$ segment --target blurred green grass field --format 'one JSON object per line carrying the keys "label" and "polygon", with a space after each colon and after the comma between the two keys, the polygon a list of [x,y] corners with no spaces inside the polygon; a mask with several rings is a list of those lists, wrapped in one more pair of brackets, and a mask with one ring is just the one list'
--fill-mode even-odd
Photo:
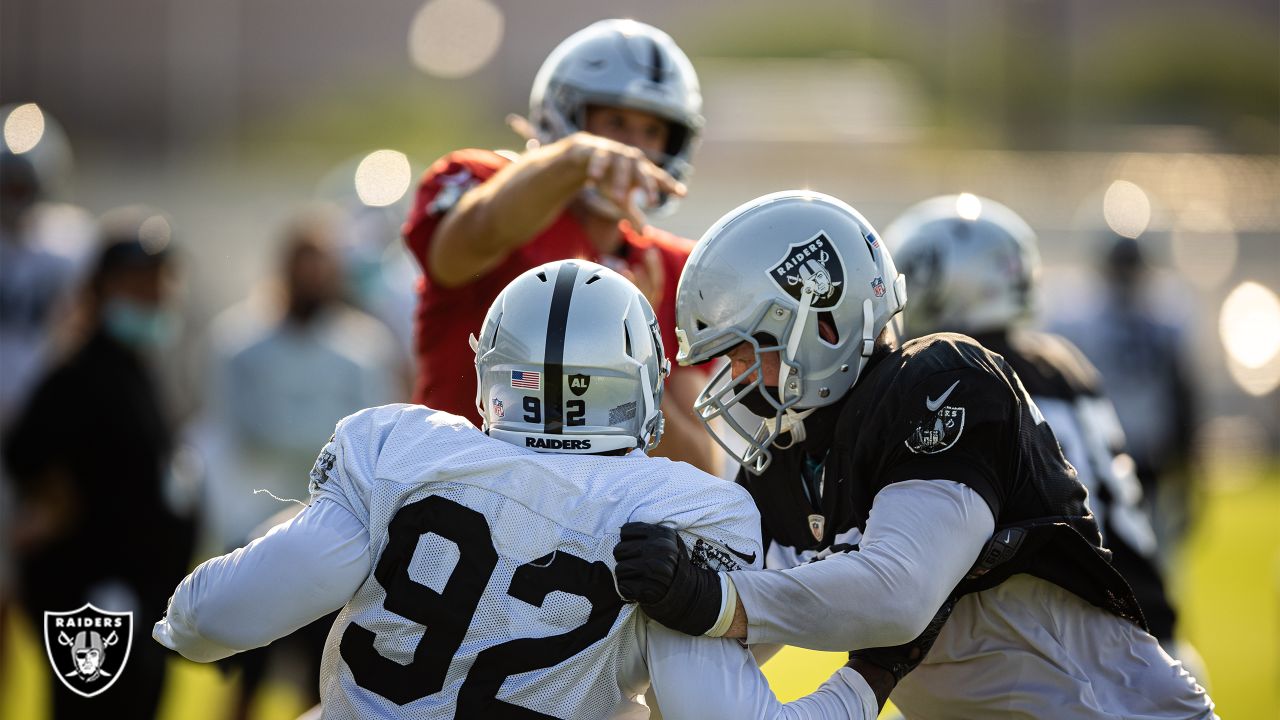
{"label": "blurred green grass field", "polygon": [[[1185,568],[1176,580],[1177,596],[1181,598],[1182,633],[1197,646],[1209,671],[1211,689],[1219,714],[1228,720],[1274,720],[1280,707],[1280,466],[1266,471],[1220,470],[1205,497],[1201,519],[1187,547]],[[0,685],[0,719],[40,720],[49,716],[46,688],[49,667],[34,632],[20,616],[10,614],[11,641],[5,646]],[[228,716],[233,685],[214,668],[174,659],[160,714],[161,720],[222,720]],[[780,700],[788,701],[812,690],[845,660],[842,654],[805,651],[788,648],[763,668]],[[306,709],[296,692],[286,684],[270,684],[255,701],[253,716],[258,720],[290,720]]]}

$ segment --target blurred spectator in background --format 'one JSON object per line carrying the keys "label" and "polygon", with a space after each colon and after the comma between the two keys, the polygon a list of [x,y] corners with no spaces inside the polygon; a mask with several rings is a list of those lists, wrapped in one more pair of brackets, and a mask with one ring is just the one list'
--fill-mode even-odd
{"label": "blurred spectator in background", "polygon": [[[50,131],[34,146],[21,153],[13,150],[6,135],[0,141],[0,433],[7,427],[14,414],[18,411],[54,353],[53,319],[69,309],[95,234],[93,220],[85,210],[68,204],[48,202],[50,175],[59,167],[57,162],[49,162],[51,154],[65,159],[70,152],[61,133]],[[12,595],[13,559],[7,543],[0,541],[0,674],[4,664],[8,609]],[[13,521],[13,490],[0,461],[0,537],[7,536]],[[7,119],[14,106],[0,107],[0,115]]]}
{"label": "blurred spectator in background", "polygon": [[240,547],[253,529],[282,507],[264,494],[255,496],[255,489],[264,489],[283,499],[306,497],[307,476],[297,469],[310,467],[315,445],[332,433],[331,420],[362,408],[400,400],[407,396],[405,360],[393,336],[379,321],[344,304],[343,268],[336,241],[339,217],[327,208],[312,208],[298,215],[285,230],[280,256],[278,294],[264,303],[250,300],[230,308],[215,320],[212,332],[214,385],[209,395],[210,426],[220,437],[216,449],[207,449],[210,477],[210,520],[218,545],[227,548]]}
{"label": "blurred spectator in background", "polygon": [[1130,458],[1125,453],[1125,436],[1094,368],[1068,340],[1024,327],[1033,319],[1040,264],[1036,234],[1020,216],[1002,204],[970,194],[934,197],[910,207],[885,230],[884,236],[900,271],[907,277],[909,300],[903,314],[907,336],[914,337],[936,332],[964,332],[1008,360],[1054,432],[1063,453],[1088,491],[1087,505],[1096,518],[1112,562],[1133,589],[1152,633],[1167,651],[1176,655],[1174,640],[1175,614],[1156,563],[1156,538]]}
{"label": "blurred spectator in background", "polygon": [[[663,209],[685,192],[680,179],[688,173],[693,142],[702,125],[700,86],[690,61],[665,32],[631,20],[606,20],[594,24],[564,40],[545,61],[534,82],[530,101],[531,127],[522,127],[530,148],[523,156],[468,148],[441,157],[425,174],[403,232],[407,243],[423,268],[416,331],[419,372],[413,400],[439,410],[462,415],[477,424],[475,372],[466,337],[480,330],[485,313],[500,290],[521,272],[549,261],[578,257],[606,264],[632,279],[650,300],[659,318],[667,357],[676,355],[674,290],[693,243],[648,226],[644,213]],[[719,459],[691,407],[706,377],[697,369],[673,368],[662,402],[667,429],[654,454],[687,461],[715,474]],[[562,382],[562,378],[546,378],[538,382]]]}
{"label": "blurred spectator in background", "polygon": [[1101,373],[1103,387],[1115,406],[1139,480],[1152,513],[1162,563],[1170,567],[1170,554],[1176,551],[1192,520],[1189,514],[1196,446],[1194,433],[1198,416],[1189,355],[1184,346],[1183,329],[1176,319],[1160,313],[1151,305],[1148,284],[1150,272],[1146,253],[1138,240],[1111,234],[1102,247],[1100,270],[1104,288],[1097,302],[1056,329],[1074,341]]}
{"label": "blurred spectator in background", "polygon": [[[213,324],[214,386],[209,395],[209,415],[199,441],[207,458],[209,501],[206,506],[214,543],[222,550],[241,546],[263,533],[270,518],[302,509],[300,505],[283,505],[259,489],[279,498],[304,498],[308,494],[306,469],[313,461],[314,447],[332,432],[332,420],[364,408],[407,398],[407,359],[391,332],[379,320],[344,304],[347,277],[337,239],[344,218],[336,209],[318,205],[300,213],[286,228],[281,249],[277,294],[265,304],[251,299],[224,312]],[[305,667],[297,676],[307,680],[298,687],[310,704],[320,701],[314,681],[331,616],[300,630],[284,641],[237,656],[227,664],[241,670],[241,678],[232,717],[247,718],[254,693],[265,678],[271,657],[285,657]]]}
{"label": "blurred spectator in background", "polygon": [[49,346],[51,319],[59,309],[68,310],[84,257],[68,251],[81,241],[78,237],[51,246],[38,232],[38,211],[43,195],[42,183],[36,167],[26,156],[0,150],[0,369],[0,428],[4,427],[23,402],[42,369]]}
{"label": "blurred spectator in background", "polygon": [[[21,602],[35,627],[42,628],[44,611],[73,611],[87,602],[108,611],[134,611],[137,620],[162,614],[170,587],[185,571],[193,549],[193,522],[173,510],[167,500],[173,433],[162,406],[153,372],[143,359],[147,352],[170,341],[176,328],[169,306],[172,281],[170,226],[163,214],[135,206],[106,214],[100,224],[103,243],[85,288],[80,339],[68,357],[40,381],[4,438],[4,457],[17,489],[19,508],[10,538],[18,561]],[[110,692],[90,699],[74,694],[50,674],[55,717],[154,718],[165,674],[165,653],[152,650],[145,622],[136,622],[127,668]]]}

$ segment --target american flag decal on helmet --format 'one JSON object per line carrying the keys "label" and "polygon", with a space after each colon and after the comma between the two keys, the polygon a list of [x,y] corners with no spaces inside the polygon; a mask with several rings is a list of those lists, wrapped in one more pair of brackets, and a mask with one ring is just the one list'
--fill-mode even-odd
{"label": "american flag decal on helmet", "polygon": [[535,390],[541,390],[541,373],[537,372],[523,371],[511,371],[511,387]]}

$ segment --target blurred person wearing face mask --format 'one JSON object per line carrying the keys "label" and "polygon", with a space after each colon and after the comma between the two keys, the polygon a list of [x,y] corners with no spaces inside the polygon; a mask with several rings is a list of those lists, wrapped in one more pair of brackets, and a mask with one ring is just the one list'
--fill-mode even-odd
{"label": "blurred person wearing face mask", "polygon": [[[80,339],[38,384],[4,438],[4,458],[17,492],[19,511],[8,538],[18,559],[20,602],[35,626],[41,628],[45,611],[72,611],[89,602],[104,610],[148,617],[162,610],[167,587],[182,575],[193,549],[192,521],[167,506],[165,492],[173,445],[173,429],[163,410],[159,387],[146,357],[172,340],[178,327],[169,309],[172,284],[171,225],[163,214],[144,207],[129,207],[107,213],[99,224],[102,244],[84,289]],[[52,678],[55,717],[81,717],[88,711],[113,717],[154,717],[165,674],[164,654],[151,652],[144,638],[135,637],[127,668],[111,691],[87,701]]]}

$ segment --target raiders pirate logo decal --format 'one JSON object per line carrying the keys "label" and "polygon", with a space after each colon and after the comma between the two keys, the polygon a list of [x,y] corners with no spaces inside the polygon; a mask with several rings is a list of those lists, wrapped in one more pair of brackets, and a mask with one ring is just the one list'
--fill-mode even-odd
{"label": "raiders pirate logo decal", "polygon": [[89,603],[74,611],[44,613],[44,637],[47,655],[55,673],[67,688],[83,697],[94,697],[109,689],[123,672],[131,647],[133,623],[133,612],[106,612]]}
{"label": "raiders pirate logo decal", "polygon": [[941,404],[958,384],[958,380],[938,400],[926,399],[926,409],[929,414],[911,433],[904,442],[909,451],[918,454],[934,454],[947,450],[959,440],[964,427],[965,411],[963,407],[945,406]]}
{"label": "raiders pirate logo decal", "polygon": [[573,395],[577,396],[581,396],[588,390],[591,379],[589,375],[579,374],[572,374],[568,376],[569,381],[568,386]]}
{"label": "raiders pirate logo decal", "polygon": [[[324,484],[329,480],[329,476],[336,462],[336,457],[334,453],[328,449],[328,443],[318,456],[309,474],[309,487],[313,490],[317,487]],[[330,437],[329,444],[333,443],[336,435]]]}
{"label": "raiders pirate logo decal", "polygon": [[805,294],[812,294],[811,308],[827,311],[838,306],[842,299],[845,279],[845,270],[841,257],[825,233],[819,232],[816,236],[802,243],[789,245],[786,254],[767,271],[771,279],[785,292],[802,303]]}

